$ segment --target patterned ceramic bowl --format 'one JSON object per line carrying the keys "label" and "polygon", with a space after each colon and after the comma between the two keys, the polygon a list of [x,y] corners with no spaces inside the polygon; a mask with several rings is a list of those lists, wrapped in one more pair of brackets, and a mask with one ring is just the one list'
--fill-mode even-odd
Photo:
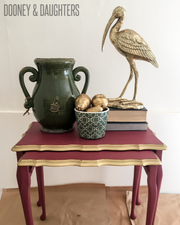
{"label": "patterned ceramic bowl", "polygon": [[108,108],[107,110],[100,112],[89,112],[79,111],[75,109],[75,114],[78,128],[79,134],[82,138],[89,139],[98,139],[104,137],[105,135],[106,128],[109,110]]}

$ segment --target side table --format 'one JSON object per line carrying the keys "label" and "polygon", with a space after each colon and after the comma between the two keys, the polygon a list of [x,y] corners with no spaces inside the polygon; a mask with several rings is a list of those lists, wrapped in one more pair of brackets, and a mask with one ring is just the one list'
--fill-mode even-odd
{"label": "side table", "polygon": [[162,156],[162,150],[166,150],[166,147],[153,133],[149,128],[147,131],[107,131],[104,138],[96,140],[87,140],[80,138],[76,125],[74,131],[62,134],[51,134],[43,133],[40,129],[40,124],[36,122],[33,122],[23,137],[12,149],[17,155],[18,164],[17,171],[17,179],[23,207],[26,223],[26,225],[33,225],[33,221],[32,214],[30,196],[30,178],[34,167],[36,167],[39,195],[39,200],[37,204],[42,207],[43,212],[41,216],[42,221],[46,218],[44,189],[43,166],[67,166],[71,165],[78,166],[99,166],[104,165],[123,166],[134,165],[134,171],[133,192],[131,218],[134,219],[136,218],[134,211],[135,204],[141,204],[138,196],[142,166],[144,167],[148,177],[148,204],[146,225],[153,225],[154,221],[162,177],[162,168],[161,164]]}

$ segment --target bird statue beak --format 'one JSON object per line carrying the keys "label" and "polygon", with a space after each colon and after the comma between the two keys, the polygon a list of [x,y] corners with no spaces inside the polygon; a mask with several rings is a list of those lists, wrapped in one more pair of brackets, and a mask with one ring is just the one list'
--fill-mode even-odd
{"label": "bird statue beak", "polygon": [[112,15],[107,24],[104,31],[102,42],[102,49],[101,49],[103,52],[103,48],[107,34],[110,28],[110,27],[115,19],[113,15]]}

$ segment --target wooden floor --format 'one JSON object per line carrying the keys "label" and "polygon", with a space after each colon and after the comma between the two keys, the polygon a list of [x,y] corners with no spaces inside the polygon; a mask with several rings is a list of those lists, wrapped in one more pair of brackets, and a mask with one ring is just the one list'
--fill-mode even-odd
{"label": "wooden floor", "polygon": [[[49,187],[45,187],[47,220],[41,222],[39,218],[41,214],[41,208],[36,206],[37,198],[38,200],[37,188],[31,188],[31,198],[33,215],[34,225],[71,225],[73,224],[80,225],[145,225],[147,197],[147,187],[140,187],[140,197],[142,204],[136,207],[137,220],[131,221],[129,218],[129,209],[131,202],[131,187],[107,187],[103,184],[70,184],[68,185],[55,186]],[[2,197],[0,201],[0,225],[24,225],[25,222],[18,189],[7,189],[3,190]],[[180,225],[180,194],[160,194],[156,218],[155,225]]]}

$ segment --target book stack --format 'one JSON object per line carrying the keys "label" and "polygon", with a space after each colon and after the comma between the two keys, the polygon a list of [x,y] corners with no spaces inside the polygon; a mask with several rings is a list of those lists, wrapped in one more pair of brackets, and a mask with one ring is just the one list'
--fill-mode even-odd
{"label": "book stack", "polygon": [[147,124],[148,126],[147,119],[147,110],[145,107],[141,109],[123,109],[109,108],[109,112],[107,125],[106,129],[107,131],[114,130],[123,130],[121,131],[130,130],[140,130],[142,131],[147,130]]}

